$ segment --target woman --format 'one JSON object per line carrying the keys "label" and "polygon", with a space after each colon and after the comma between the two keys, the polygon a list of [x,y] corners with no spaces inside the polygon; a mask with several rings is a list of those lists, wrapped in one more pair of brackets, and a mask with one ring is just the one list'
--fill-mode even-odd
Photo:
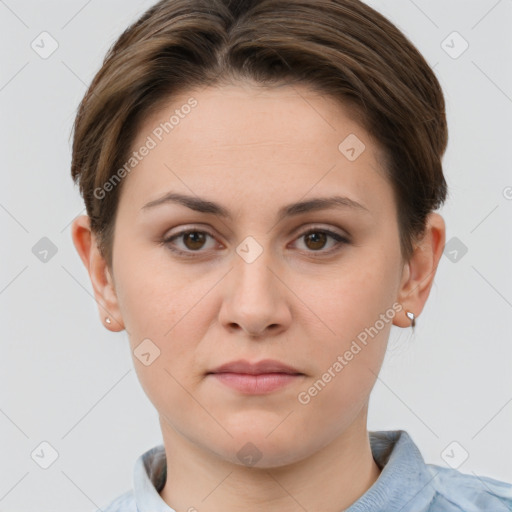
{"label": "woman", "polygon": [[140,384],[158,411],[164,444],[141,455],[136,464],[134,487],[110,504],[108,511],[370,511],[484,511],[512,510],[512,487],[505,483],[425,463],[406,431],[367,432],[368,399],[383,361],[391,327],[413,328],[426,303],[445,242],[445,222],[437,212],[447,193],[441,162],[448,139],[443,95],[437,79],[421,55],[394,25],[358,0],[162,0],[148,11],[115,42],[79,107],[74,129],[72,176],[79,185],[88,211],[72,224],[73,241],[89,273],[104,326],[113,331],[127,330]]}

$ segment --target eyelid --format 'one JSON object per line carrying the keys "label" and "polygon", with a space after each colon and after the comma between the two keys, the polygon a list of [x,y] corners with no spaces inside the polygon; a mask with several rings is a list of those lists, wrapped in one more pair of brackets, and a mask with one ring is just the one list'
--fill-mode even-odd
{"label": "eyelid", "polygon": [[350,235],[346,231],[339,228],[341,232],[335,231],[335,228],[330,226],[323,226],[319,224],[311,224],[305,228],[302,226],[293,232],[293,236],[297,237],[301,237],[306,235],[312,232],[322,232],[326,233],[330,235],[334,235],[344,239],[350,242]]}

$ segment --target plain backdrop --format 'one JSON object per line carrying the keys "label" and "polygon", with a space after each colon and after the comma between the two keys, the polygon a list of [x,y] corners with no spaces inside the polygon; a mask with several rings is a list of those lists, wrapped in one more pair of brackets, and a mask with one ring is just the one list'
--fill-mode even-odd
{"label": "plain backdrop", "polygon": [[[70,222],[85,209],[70,176],[70,133],[77,107],[111,43],[154,1],[116,0],[70,0],[66,1],[0,0],[0,130],[2,186],[0,190],[1,263],[0,268],[1,354],[0,361],[0,511],[94,511],[131,487],[134,461],[141,453],[161,442],[157,413],[137,382],[126,333],[111,333],[102,326],[87,273],[71,241]],[[461,471],[512,482],[512,289],[512,186],[511,157],[512,139],[511,0],[373,0],[368,2],[398,25],[426,57],[439,78],[446,95],[450,140],[444,163],[450,194],[442,213],[447,223],[447,246],[426,309],[419,318],[416,334],[394,327],[384,366],[370,398],[369,430],[407,429],[427,462],[447,466],[447,450]],[[54,39],[59,47],[45,59],[32,48],[39,37],[46,37],[48,51]],[[55,449],[56,461],[45,470],[35,454],[44,452],[49,458]],[[41,261],[41,247],[46,249],[46,261]]]}

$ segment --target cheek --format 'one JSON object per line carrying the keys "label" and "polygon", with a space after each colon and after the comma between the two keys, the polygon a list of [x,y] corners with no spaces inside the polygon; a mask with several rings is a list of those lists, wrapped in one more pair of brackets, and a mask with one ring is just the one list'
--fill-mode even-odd
{"label": "cheek", "polygon": [[[395,301],[399,283],[398,254],[386,258],[384,255],[389,254],[389,247],[381,247],[379,251],[370,248],[366,251],[360,251],[344,261],[342,265],[331,271],[313,286],[310,286],[306,302],[317,315],[322,324],[322,330],[325,334],[326,340],[323,347],[331,347],[330,352],[339,350],[366,329],[371,327],[380,319],[382,314],[394,317],[394,311],[392,307]],[[379,321],[379,331],[383,329]],[[386,326],[391,323],[386,320]]]}
{"label": "cheek", "polygon": [[370,392],[383,361],[392,324],[397,312],[394,307],[398,280],[398,269],[399,253],[395,251],[392,257],[384,257],[393,252],[393,247],[380,246],[380,250],[359,251],[352,261],[348,259],[322,285],[312,288],[307,300],[321,321],[315,320],[313,324],[320,325],[316,334],[317,343],[307,345],[307,360],[316,361],[317,376],[312,380],[318,384],[307,392],[304,401],[316,402],[319,408],[333,412],[360,407]]}
{"label": "cheek", "polygon": [[195,305],[206,292],[205,287],[209,284],[203,280],[192,280],[189,275],[170,263],[169,257],[164,249],[152,247],[148,248],[135,248],[115,262],[116,267],[117,295],[120,309],[127,328],[134,340],[141,337],[158,339],[164,342],[175,337],[175,330],[193,309]]}
{"label": "cheek", "polygon": [[[311,430],[329,430],[333,436],[348,427],[367,402],[384,359],[392,319],[382,320],[375,327],[375,322],[365,324],[364,320],[358,320],[359,326],[355,326],[354,319],[347,314],[344,323],[340,320],[337,325],[339,334],[338,338],[327,343],[319,342],[317,348],[310,353],[310,359],[316,361],[317,372],[299,391],[296,398],[303,419]],[[352,336],[348,332],[358,333]]]}

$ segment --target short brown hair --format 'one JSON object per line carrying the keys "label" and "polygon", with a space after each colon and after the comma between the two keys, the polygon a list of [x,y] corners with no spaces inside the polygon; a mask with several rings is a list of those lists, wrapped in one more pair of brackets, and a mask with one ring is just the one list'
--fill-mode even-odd
{"label": "short brown hair", "polygon": [[434,73],[420,53],[401,31],[383,16],[359,0],[162,0],[148,10],[122,34],[109,50],[101,67],[80,104],[73,128],[74,133],[71,173],[80,190],[101,252],[111,268],[114,227],[122,182],[100,200],[94,191],[105,184],[126,160],[141,122],[176,94],[197,87],[247,80],[266,86],[300,83],[333,97],[344,105],[354,107],[359,121],[380,145],[386,158],[386,170],[393,188],[397,204],[402,254],[406,260],[410,257],[415,239],[423,234],[427,215],[442,205],[448,192],[441,165],[448,138],[443,93]]}

